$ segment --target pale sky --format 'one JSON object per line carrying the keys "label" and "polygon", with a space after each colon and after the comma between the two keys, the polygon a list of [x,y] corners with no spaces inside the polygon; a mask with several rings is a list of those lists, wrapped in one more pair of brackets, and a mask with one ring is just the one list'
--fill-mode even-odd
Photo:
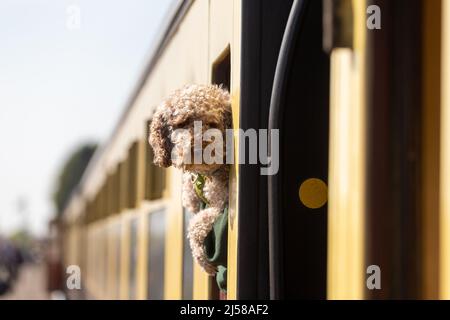
{"label": "pale sky", "polygon": [[36,234],[43,235],[47,230],[47,222],[54,212],[51,196],[58,171],[69,154],[82,143],[93,141],[104,142],[111,133],[147,61],[157,32],[173,0],[0,0],[0,229],[0,233],[11,233],[22,225],[24,220],[18,213],[19,198],[27,199],[27,227]]}

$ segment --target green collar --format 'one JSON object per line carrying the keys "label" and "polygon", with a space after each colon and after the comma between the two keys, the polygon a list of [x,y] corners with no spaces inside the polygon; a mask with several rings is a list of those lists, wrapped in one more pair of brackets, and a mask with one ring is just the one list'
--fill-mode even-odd
{"label": "green collar", "polygon": [[205,204],[209,205],[209,202],[204,195],[203,189],[207,178],[205,175],[201,174],[192,173],[193,181],[193,186],[196,194]]}

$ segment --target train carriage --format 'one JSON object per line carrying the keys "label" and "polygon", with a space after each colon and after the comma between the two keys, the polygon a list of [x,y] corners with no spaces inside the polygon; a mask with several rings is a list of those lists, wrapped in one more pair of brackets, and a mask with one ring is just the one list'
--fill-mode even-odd
{"label": "train carriage", "polygon": [[[82,272],[82,286],[86,297],[96,299],[277,299],[289,298],[328,299],[448,298],[450,294],[449,257],[450,144],[449,89],[450,2],[443,0],[293,0],[180,0],[174,2],[144,71],[112,136],[94,156],[64,212],[64,266],[79,265]],[[278,156],[279,166],[274,174],[261,174],[266,164],[242,163],[236,159],[247,159],[249,139],[241,135],[234,141],[235,161],[230,165],[227,294],[221,296],[214,281],[193,262],[186,238],[188,214],[181,205],[181,173],[174,168],[162,169],[152,164],[152,150],[148,143],[149,125],[156,106],[175,89],[190,83],[218,83],[231,92],[233,129],[279,130],[279,150],[270,149],[272,162]],[[381,288],[371,287],[367,279],[377,267],[381,273]],[[379,10],[380,26],[369,24]]]}

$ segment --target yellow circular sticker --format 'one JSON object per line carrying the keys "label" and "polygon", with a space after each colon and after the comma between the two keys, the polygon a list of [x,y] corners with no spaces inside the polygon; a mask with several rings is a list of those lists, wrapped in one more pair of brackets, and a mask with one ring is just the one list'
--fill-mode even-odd
{"label": "yellow circular sticker", "polygon": [[311,178],[304,181],[301,185],[299,189],[299,197],[301,202],[307,207],[311,209],[316,209],[320,208],[326,204],[328,196],[328,191],[326,183],[319,179],[315,178]]}

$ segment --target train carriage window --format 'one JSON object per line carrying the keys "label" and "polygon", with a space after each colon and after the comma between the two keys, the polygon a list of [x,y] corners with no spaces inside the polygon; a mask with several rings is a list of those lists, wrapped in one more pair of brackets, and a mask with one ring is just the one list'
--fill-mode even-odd
{"label": "train carriage window", "polygon": [[107,296],[108,276],[109,271],[108,264],[108,239],[107,235],[108,235],[107,225],[103,224],[101,229],[101,233],[102,255],[102,296],[105,297]]}
{"label": "train carriage window", "polygon": [[114,214],[121,212],[120,211],[120,177],[119,166],[117,165],[113,175],[113,198],[112,209]]}
{"label": "train carriage window", "polygon": [[121,225],[118,223],[115,227],[114,231],[115,251],[115,272],[116,270],[115,279],[115,295],[118,299],[120,296],[120,292],[121,270]]}
{"label": "train carriage window", "polygon": [[113,205],[114,199],[113,179],[113,175],[111,174],[109,174],[106,180],[106,184],[107,204],[107,210],[106,214],[107,216],[111,215],[114,211]]}
{"label": "train carriage window", "polygon": [[[149,143],[146,143],[145,162],[145,200],[153,200],[158,199],[163,197],[163,192],[165,188],[165,169],[159,167],[153,164],[153,151]],[[149,135],[149,129],[151,121],[150,119],[146,124],[147,132],[147,138]]]}
{"label": "train carriage window", "polygon": [[193,297],[193,260],[189,242],[187,238],[187,230],[190,218],[191,218],[191,213],[184,209],[183,214],[184,221],[183,222],[183,300],[191,300]]}
{"label": "train carriage window", "polygon": [[231,66],[231,61],[230,48],[229,45],[219,57],[213,65],[212,76],[212,83],[215,84],[222,85],[224,89],[230,90]]}
{"label": "train carriage window", "polygon": [[137,253],[138,222],[138,218],[133,218],[130,223],[130,235],[129,258],[130,263],[129,268],[129,296],[130,300],[136,299],[136,275],[137,257]]}
{"label": "train carriage window", "polygon": [[105,214],[105,204],[104,189],[104,185],[102,185],[99,191],[99,214],[98,218],[100,219],[104,218]]}
{"label": "train carriage window", "polygon": [[148,241],[148,277],[148,299],[155,300],[160,300],[164,299],[164,270],[165,266],[164,262],[165,258],[165,210],[158,210],[149,214],[148,225],[148,230],[149,234]]}
{"label": "train carriage window", "polygon": [[99,216],[100,209],[99,206],[99,192],[97,192],[94,198],[93,203],[93,213],[91,222],[92,222],[96,221]]}
{"label": "train carriage window", "polygon": [[93,281],[94,285],[95,293],[98,294],[99,280],[100,273],[99,271],[100,263],[99,248],[98,233],[95,229],[93,234],[94,242],[93,240],[94,246],[94,277]]}
{"label": "train carriage window", "polygon": [[138,153],[138,142],[134,142],[129,150],[128,161],[128,178],[129,176],[128,182],[129,184],[128,188],[129,192],[128,199],[128,208],[133,208],[136,206],[137,196],[137,185]]}
{"label": "train carriage window", "polygon": [[128,200],[128,164],[126,160],[122,161],[119,165],[120,185],[119,186],[120,193],[119,194],[120,210],[126,209],[127,208]]}

